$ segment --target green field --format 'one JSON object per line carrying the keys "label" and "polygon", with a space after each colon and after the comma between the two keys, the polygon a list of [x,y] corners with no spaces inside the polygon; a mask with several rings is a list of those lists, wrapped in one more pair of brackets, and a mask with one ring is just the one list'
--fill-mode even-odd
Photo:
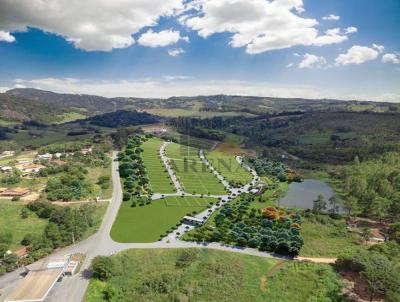
{"label": "green field", "polygon": [[167,146],[167,155],[171,160],[172,165],[179,179],[183,185],[185,191],[189,193],[221,195],[226,194],[224,186],[212,173],[200,160],[197,149],[173,143]]}
{"label": "green field", "polygon": [[234,301],[249,302],[267,301],[280,302],[329,301],[343,301],[338,298],[340,287],[338,277],[330,266],[302,263],[287,262],[229,252],[201,249],[166,249],[138,250],[129,250],[112,257],[114,262],[118,268],[118,273],[105,282],[95,279],[91,280],[87,291],[85,301],[89,302],[100,301],[106,301],[104,292],[111,288],[115,290],[115,301],[207,301],[230,302]]}
{"label": "green field", "polygon": [[80,113],[74,112],[69,112],[58,116],[58,117],[62,119],[56,124],[58,124],[65,123],[73,121],[80,119],[85,119],[86,117],[87,116]]}
{"label": "green field", "polygon": [[216,199],[211,198],[181,197],[169,197],[164,199],[154,200],[151,204],[143,206],[131,207],[131,202],[123,202],[120,209],[111,231],[111,237],[118,242],[153,242],[159,240],[161,235],[165,235],[167,231],[178,224],[185,215],[195,211],[199,212],[205,209],[208,202],[216,202]]}
{"label": "green field", "polygon": [[224,153],[217,151],[211,151],[213,152],[206,153],[206,157],[211,163],[218,172],[222,175],[229,181],[242,184],[243,185],[250,182],[252,179],[252,175],[239,164],[236,159],[235,156]]}
{"label": "green field", "polygon": [[316,221],[315,218],[305,218],[301,226],[301,235],[304,241],[304,244],[300,252],[301,256],[337,257],[341,253],[346,250],[353,250],[360,247],[360,238],[355,234],[347,231],[344,220],[334,220],[325,215],[322,215],[320,220],[321,222]]}
{"label": "green field", "polygon": [[143,152],[142,156],[144,164],[145,165],[150,182],[150,185],[153,192],[162,193],[174,193],[175,189],[170,178],[168,173],[162,161],[159,157],[159,151],[161,144],[162,146],[163,141],[157,138],[153,138],[146,141],[143,145]]}
{"label": "green field", "polygon": [[20,214],[21,210],[25,206],[20,202],[13,202],[9,200],[0,199],[0,232],[9,232],[13,235],[12,238],[12,242],[10,247],[11,251],[21,247],[20,242],[26,234],[32,234],[41,235],[43,231],[47,224],[47,220],[39,219],[35,214],[30,212],[28,218],[23,219]]}

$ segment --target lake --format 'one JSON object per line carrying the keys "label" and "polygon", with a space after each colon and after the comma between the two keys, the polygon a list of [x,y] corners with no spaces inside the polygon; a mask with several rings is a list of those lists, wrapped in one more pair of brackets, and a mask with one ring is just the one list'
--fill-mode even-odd
{"label": "lake", "polygon": [[328,200],[334,193],[331,187],[326,183],[322,181],[313,179],[307,179],[300,183],[291,183],[289,186],[288,194],[284,197],[280,199],[280,205],[299,207],[299,208],[310,209],[313,207],[313,201],[317,198],[319,194],[322,194],[328,203]]}

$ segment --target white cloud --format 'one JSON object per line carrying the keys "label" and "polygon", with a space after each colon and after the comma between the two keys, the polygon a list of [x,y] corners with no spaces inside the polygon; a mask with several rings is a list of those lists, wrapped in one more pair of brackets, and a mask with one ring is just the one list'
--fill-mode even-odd
{"label": "white cloud", "polygon": [[15,37],[13,36],[8,32],[0,30],[0,41],[2,41],[6,42],[11,43],[15,41]]}
{"label": "white cloud", "polygon": [[400,64],[400,54],[396,53],[387,53],[382,56],[382,62],[387,63]]}
{"label": "white cloud", "polygon": [[303,57],[303,60],[299,63],[298,68],[302,69],[306,68],[310,69],[323,66],[324,65],[327,63],[325,58],[322,56],[318,56],[311,54],[306,53]]}
{"label": "white cloud", "polygon": [[0,86],[0,93],[3,93],[11,89],[8,87]]}
{"label": "white cloud", "polygon": [[379,53],[378,51],[372,48],[367,47],[363,46],[356,45],[352,47],[344,54],[340,54],[335,60],[335,64],[338,66],[342,65],[361,64],[368,61],[374,60],[378,57]]}
{"label": "white cloud", "polygon": [[153,0],[149,1],[141,0],[88,0],[82,1],[60,0],[54,1],[32,0],[0,0],[0,29],[2,33],[25,31],[30,27],[38,28],[44,31],[62,36],[78,48],[90,51],[109,51],[115,48],[123,48],[132,45],[134,41],[132,34],[138,33],[143,27],[156,25],[161,16],[174,15],[176,11],[183,8],[182,0]]}
{"label": "white cloud", "polygon": [[374,43],[373,46],[373,48],[379,52],[380,53],[382,53],[384,50],[384,46],[382,45],[378,45]]}
{"label": "white cloud", "polygon": [[162,78],[167,81],[172,81],[183,80],[187,80],[192,79],[194,78],[190,76],[180,75],[165,75],[167,76],[163,76]]}
{"label": "white cloud", "polygon": [[173,49],[169,49],[168,51],[168,55],[172,56],[173,57],[179,56],[180,55],[184,53],[185,53],[184,49],[180,48],[175,48]]}
{"label": "white cloud", "polygon": [[295,64],[292,63],[290,63],[285,66],[288,68],[294,67],[292,66]]}
{"label": "white cloud", "polygon": [[347,39],[346,33],[339,31],[330,31],[324,34],[320,34],[317,29],[318,21],[310,18],[304,18],[296,14],[304,10],[302,0],[276,0],[272,1],[258,0],[221,0],[217,1],[209,0],[202,0],[198,6],[194,9],[197,13],[183,19],[184,24],[190,28],[197,31],[199,35],[205,38],[215,33],[221,33],[225,32],[232,33],[230,44],[233,47],[246,47],[247,53],[254,54],[276,49],[289,48],[296,45],[316,45],[320,46],[328,44],[340,43]]}
{"label": "white cloud", "polygon": [[180,40],[183,40],[187,42],[189,41],[188,37],[181,37],[180,32],[169,29],[170,30],[165,30],[158,32],[154,32],[154,31],[150,29],[145,33],[142,34],[138,40],[138,43],[143,46],[152,47],[163,47],[171,45],[176,43]]}
{"label": "white cloud", "polygon": [[346,34],[349,34],[357,32],[358,30],[356,27],[352,26],[351,27],[347,27],[345,31]]}
{"label": "white cloud", "polygon": [[331,14],[327,16],[325,16],[321,19],[326,20],[336,21],[340,20],[340,16],[334,15],[335,14]]}
{"label": "white cloud", "polygon": [[26,86],[21,84],[16,84],[15,83],[14,88],[26,88]]}

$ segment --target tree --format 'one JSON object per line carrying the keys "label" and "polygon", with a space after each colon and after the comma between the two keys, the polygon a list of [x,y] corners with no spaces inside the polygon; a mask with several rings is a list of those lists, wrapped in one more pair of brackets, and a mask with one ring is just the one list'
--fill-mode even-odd
{"label": "tree", "polygon": [[102,281],[105,281],[114,276],[116,272],[116,268],[115,263],[112,258],[104,256],[98,256],[93,259],[92,265],[93,277],[94,277]]}
{"label": "tree", "polygon": [[386,198],[377,196],[373,201],[371,205],[371,210],[372,214],[379,218],[380,223],[381,222],[383,217],[385,217],[388,213],[390,206],[390,201]]}
{"label": "tree", "polygon": [[339,197],[338,196],[334,194],[329,199],[330,211],[332,215],[335,215],[339,213],[341,201]]}
{"label": "tree", "polygon": [[371,235],[371,231],[369,227],[363,227],[361,230],[360,236],[364,241],[366,245],[368,241],[369,240]]}
{"label": "tree", "polygon": [[367,263],[364,263],[365,267],[362,274],[367,280],[369,286],[370,292],[370,301],[372,301],[376,293],[384,294],[386,290],[390,288],[391,282],[392,263],[384,256],[379,254],[372,253],[369,258]]}
{"label": "tree", "polygon": [[321,194],[319,194],[316,200],[313,201],[313,210],[312,208],[313,213],[317,214],[321,214],[322,211],[326,210],[327,204],[325,199],[323,195]]}
{"label": "tree", "polygon": [[348,196],[343,202],[343,206],[345,210],[347,210],[349,216],[357,215],[360,211],[360,209],[357,198],[356,198],[352,196]]}

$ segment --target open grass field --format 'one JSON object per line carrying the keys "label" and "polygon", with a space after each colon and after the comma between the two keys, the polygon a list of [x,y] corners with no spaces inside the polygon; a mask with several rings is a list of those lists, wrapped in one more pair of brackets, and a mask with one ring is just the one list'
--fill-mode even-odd
{"label": "open grass field", "polygon": [[232,155],[218,151],[214,151],[206,153],[206,157],[209,161],[219,173],[225,177],[228,181],[237,182],[245,184],[251,181],[252,177],[250,173],[242,167],[240,165],[237,161],[234,155]]}
{"label": "open grass field", "polygon": [[150,181],[150,185],[153,192],[164,193],[174,193],[175,189],[170,178],[168,173],[162,161],[159,157],[159,151],[161,144],[162,146],[163,141],[157,138],[153,138],[146,141],[143,145],[143,152],[142,156],[144,164],[146,168],[148,177]]}
{"label": "open grass field", "polygon": [[67,112],[69,113],[65,113],[59,116],[61,119],[58,123],[58,124],[65,123],[73,121],[80,119],[83,119],[87,116],[77,112]]}
{"label": "open grass field", "polygon": [[233,301],[250,302],[266,301],[283,302],[326,301],[341,301],[337,299],[328,300],[327,297],[334,297],[339,288],[338,277],[329,266],[315,264],[280,262],[274,259],[265,258],[220,251],[201,249],[158,249],[146,250],[129,250],[112,257],[116,264],[121,266],[119,274],[104,282],[95,279],[91,280],[84,300],[88,302],[106,301],[103,291],[111,287],[116,290],[116,301],[210,301],[229,302]]}
{"label": "open grass field", "polygon": [[131,202],[123,202],[120,209],[111,231],[111,237],[118,242],[153,242],[159,240],[160,236],[164,234],[178,223],[185,215],[194,211],[200,212],[205,209],[206,205],[210,202],[216,202],[217,200],[212,198],[186,197],[168,197],[168,198],[152,201],[150,205],[131,207]]}
{"label": "open grass field", "polygon": [[173,143],[167,146],[167,155],[171,160],[172,165],[179,179],[183,185],[185,191],[189,193],[204,194],[221,195],[226,194],[224,186],[212,173],[200,160],[197,149]]}
{"label": "open grass field", "polygon": [[4,199],[0,199],[0,233],[5,232],[9,232],[13,235],[12,238],[12,242],[10,248],[12,250],[18,249],[21,245],[20,243],[23,238],[26,234],[32,234],[41,235],[44,229],[47,224],[47,220],[39,219],[35,214],[30,212],[28,218],[23,219],[20,214],[21,210],[24,206],[21,202],[13,202],[9,200]]}
{"label": "open grass field", "polygon": [[343,220],[333,220],[324,215],[323,217],[326,218],[326,222],[322,223],[315,220],[316,219],[304,218],[301,227],[301,235],[304,241],[304,244],[300,252],[301,256],[332,257],[336,257],[344,251],[358,248],[362,243],[356,234],[348,232],[346,228]]}

